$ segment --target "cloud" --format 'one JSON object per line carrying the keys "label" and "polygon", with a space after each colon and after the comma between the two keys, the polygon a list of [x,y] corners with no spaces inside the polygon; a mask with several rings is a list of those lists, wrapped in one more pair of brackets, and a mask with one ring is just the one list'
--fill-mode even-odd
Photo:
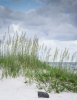
{"label": "cloud", "polygon": [[2,26],[5,27],[9,25],[16,24],[14,25],[19,25],[20,28],[18,29],[22,28],[23,30],[27,29],[27,32],[29,36],[33,36],[35,33],[39,38],[39,39],[43,38],[48,40],[50,40],[48,39],[53,40],[68,41],[77,40],[77,11],[76,13],[77,5],[77,1],[75,0],[66,0],[68,1],[60,0],[37,0],[41,2],[42,2],[46,1],[45,5],[44,5],[38,9],[37,10],[33,9],[29,10],[28,12],[24,12],[18,11],[14,12],[11,8],[7,7],[4,7],[0,6],[0,29]]}
{"label": "cloud", "polygon": [[[41,45],[45,44],[43,45],[47,46],[48,49],[47,50],[50,48],[51,48],[51,52],[49,53],[50,57],[50,62],[51,62],[54,56],[56,48],[59,50],[58,55],[58,57],[56,61],[60,61],[60,57],[63,50],[64,52],[65,48],[68,50],[69,56],[69,62],[71,60],[71,56],[77,51],[76,47],[77,45],[77,40],[75,41],[66,41],[52,40],[47,40],[43,39],[39,41],[40,46]],[[75,58],[76,62],[77,60],[77,55]],[[43,55],[42,52],[41,55]]]}
{"label": "cloud", "polygon": [[[60,0],[47,0],[47,5],[46,5],[48,8],[48,5],[50,9],[51,8],[51,10],[52,12],[60,14],[61,13],[68,15],[69,15],[70,23],[76,26],[77,26],[76,22],[77,24],[77,10],[76,12],[77,6],[77,0],[66,0],[68,1]],[[53,10],[53,8],[54,8],[54,9]],[[57,16],[56,15],[56,17],[57,17]],[[50,6],[51,6],[51,7],[50,7]]]}
{"label": "cloud", "polygon": [[[69,3],[70,1],[72,2],[74,1],[75,3],[75,0],[69,0],[65,1],[67,2],[66,4],[62,4],[62,1],[59,5],[57,1],[55,0],[53,5],[51,1],[53,0],[48,1],[50,2],[47,1],[47,3],[43,6],[36,10],[34,9],[32,9],[27,12],[16,11],[16,12],[11,9],[12,8],[0,6],[0,39],[5,32],[9,33],[8,32],[8,27],[10,24],[10,34],[14,34],[17,30],[19,34],[23,32],[21,31],[26,31],[28,37],[29,37],[33,38],[35,34],[38,36],[40,43],[40,44],[45,43],[45,45],[48,45],[48,47],[51,47],[52,53],[53,55],[56,48],[57,46],[60,49],[69,48],[71,54],[77,50],[77,30],[76,21],[77,23],[76,17],[77,13],[75,10],[74,12],[69,9],[69,10],[66,8],[71,8],[71,4],[70,6]],[[65,5],[67,4],[68,6]],[[75,9],[74,6],[73,8]],[[63,2],[65,2],[64,0]],[[63,5],[60,5],[61,4]]]}

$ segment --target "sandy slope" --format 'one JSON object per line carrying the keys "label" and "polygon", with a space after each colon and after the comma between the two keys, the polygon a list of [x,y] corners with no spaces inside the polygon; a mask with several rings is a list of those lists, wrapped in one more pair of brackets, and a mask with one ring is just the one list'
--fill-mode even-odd
{"label": "sandy slope", "polygon": [[50,98],[38,98],[37,93],[38,89],[36,88],[36,84],[29,85],[24,83],[24,78],[20,77],[19,78],[15,78],[14,80],[14,78],[10,78],[6,79],[6,78],[0,80],[0,100],[38,100],[36,99],[45,100],[49,100],[47,99],[52,100],[77,100],[77,93],[73,93],[69,92],[70,93],[64,92],[58,94],[56,93],[51,93],[49,94]]}

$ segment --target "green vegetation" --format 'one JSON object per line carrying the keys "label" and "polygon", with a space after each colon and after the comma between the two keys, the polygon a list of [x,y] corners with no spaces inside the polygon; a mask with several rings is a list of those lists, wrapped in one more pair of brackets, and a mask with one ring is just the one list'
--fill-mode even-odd
{"label": "green vegetation", "polygon": [[[51,52],[51,51],[50,47],[49,49],[43,44],[44,45],[39,45],[39,42],[37,37],[33,37],[35,38],[33,40],[26,38],[26,34],[24,33],[23,32],[21,36],[18,36],[18,34],[16,34],[12,37],[8,32],[8,36],[6,39],[6,35],[4,35],[2,40],[0,40],[0,70],[2,70],[2,74],[1,78],[6,77],[6,78],[10,76],[11,77],[16,77],[21,76],[19,75],[26,77],[24,78],[29,78],[29,83],[36,81],[38,89],[45,89],[45,91],[50,92],[54,91],[60,93],[58,92],[66,91],[70,91],[77,92],[77,73],[72,70],[65,67],[62,67],[62,62],[71,61],[71,62],[76,61],[76,51],[70,58],[69,49],[68,51],[65,47],[65,50],[61,51],[61,54],[59,50],[60,49],[56,49],[52,58],[50,56]],[[47,63],[49,60],[51,58],[50,62],[56,62],[57,59],[60,54],[59,65],[57,67],[54,65],[51,66]]]}

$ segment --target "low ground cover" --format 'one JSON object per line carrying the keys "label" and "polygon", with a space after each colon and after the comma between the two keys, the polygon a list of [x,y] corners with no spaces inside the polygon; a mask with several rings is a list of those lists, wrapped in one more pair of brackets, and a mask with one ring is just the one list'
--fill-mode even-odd
{"label": "low ground cover", "polygon": [[[57,67],[54,65],[50,66],[47,62],[49,61],[50,54],[51,52],[51,48],[48,49],[45,45],[40,46],[39,43],[38,38],[36,37],[34,37],[34,40],[33,40],[26,38],[26,34],[25,33],[20,36],[17,35],[19,34],[14,35],[14,37],[11,37],[8,33],[8,37],[7,40],[5,35],[2,40],[0,42],[0,70],[2,70],[2,74],[1,78],[5,77],[7,78],[8,76],[13,77],[17,77],[21,75],[25,77],[25,78],[29,78],[29,83],[33,82],[35,80],[39,89],[45,89],[45,91],[49,92],[56,91],[54,92],[70,91],[77,92],[77,73],[72,70],[71,69],[64,66],[63,68],[62,66],[62,62],[68,61],[70,60],[72,62],[76,60],[75,58],[76,56],[76,52],[70,57],[69,52],[70,51],[65,48],[62,52],[61,50],[61,54],[59,54],[59,49],[57,48],[54,53],[54,56],[52,57],[52,61],[55,62],[58,56],[58,53],[60,56],[59,63]],[[42,51],[42,55],[41,53]]]}

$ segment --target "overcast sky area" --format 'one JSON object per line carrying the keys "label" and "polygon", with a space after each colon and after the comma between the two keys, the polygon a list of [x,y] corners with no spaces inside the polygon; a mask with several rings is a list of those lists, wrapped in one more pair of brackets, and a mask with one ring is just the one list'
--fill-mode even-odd
{"label": "overcast sky area", "polygon": [[27,36],[32,37],[36,34],[39,39],[40,43],[44,42],[47,45],[51,47],[52,51],[57,47],[61,49],[66,48],[64,47],[69,48],[71,54],[72,53],[76,51],[77,51],[77,0],[0,0],[0,38],[8,29],[9,24],[10,26],[10,34],[12,34],[16,32],[17,31],[19,32],[26,31],[27,35]]}

